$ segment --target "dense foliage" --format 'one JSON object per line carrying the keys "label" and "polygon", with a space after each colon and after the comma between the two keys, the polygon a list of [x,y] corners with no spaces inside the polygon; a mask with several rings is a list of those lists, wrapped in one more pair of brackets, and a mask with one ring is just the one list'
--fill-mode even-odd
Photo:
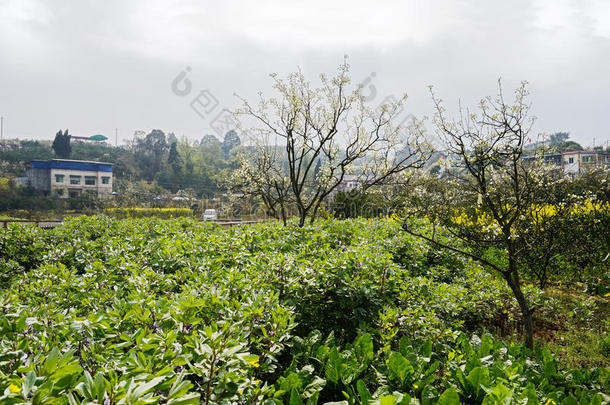
{"label": "dense foliage", "polygon": [[[342,401],[347,404],[466,403],[607,403],[610,386],[608,363],[581,370],[566,370],[548,349],[538,348],[531,351],[521,344],[503,342],[498,336],[514,333],[519,308],[504,282],[473,263],[400,232],[400,222],[390,219],[337,221],[319,221],[303,228],[274,223],[223,230],[217,225],[185,219],[163,220],[155,218],[120,220],[102,216],[71,219],[52,231],[16,224],[0,231],[0,403],[173,403],[229,403],[310,404]],[[532,286],[524,289],[543,317],[556,311],[555,303]],[[597,324],[599,336],[608,336],[608,325]]]}

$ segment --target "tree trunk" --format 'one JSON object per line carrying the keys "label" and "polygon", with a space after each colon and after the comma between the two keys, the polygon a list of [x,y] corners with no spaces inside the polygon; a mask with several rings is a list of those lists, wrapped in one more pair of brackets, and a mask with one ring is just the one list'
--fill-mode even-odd
{"label": "tree trunk", "polygon": [[323,199],[320,199],[316,204],[312,213],[310,223],[313,224],[314,224],[317,214],[323,201]]}
{"label": "tree trunk", "polygon": [[522,315],[522,322],[524,329],[525,341],[526,345],[529,349],[533,349],[534,344],[533,339],[533,313],[521,289],[519,277],[517,271],[511,263],[509,263],[510,271],[503,274],[505,279],[509,285],[519,305]]}
{"label": "tree trunk", "polygon": [[305,224],[306,216],[307,213],[299,207],[299,222],[298,226],[302,228]]}
{"label": "tree trunk", "polygon": [[313,225],[315,221],[315,219],[317,215],[317,210],[318,212],[319,205],[316,205],[316,206],[311,215],[310,220],[310,224]]}
{"label": "tree trunk", "polygon": [[544,271],[544,272],[539,279],[539,288],[544,289],[546,288],[547,282],[546,271]]}
{"label": "tree trunk", "polygon": [[281,205],[281,218],[284,226],[286,226],[287,225],[287,221],[285,209],[283,203]]}

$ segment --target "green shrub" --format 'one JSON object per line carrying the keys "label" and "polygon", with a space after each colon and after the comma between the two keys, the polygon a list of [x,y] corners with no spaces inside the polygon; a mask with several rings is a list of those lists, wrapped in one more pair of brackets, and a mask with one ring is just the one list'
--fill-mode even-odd
{"label": "green shrub", "polygon": [[[387,219],[338,221],[328,219],[303,228],[270,223],[224,229],[216,224],[185,218],[166,220],[158,218],[124,219],[101,216],[70,218],[51,231],[19,224],[0,231],[0,403],[245,403],[289,404],[345,400],[356,405],[373,399],[395,403],[413,398],[423,403],[501,401],[507,394],[515,400],[596,402],[608,388],[608,369],[565,370],[548,351],[527,352],[520,344],[506,345],[483,332],[514,333],[514,317],[518,317],[517,305],[501,280],[469,261],[436,252],[426,244],[402,235],[399,222]],[[570,305],[583,327],[597,318],[602,305]],[[536,288],[527,288],[528,299],[548,311],[552,310]],[[485,382],[483,392],[472,384],[478,378]]]}
{"label": "green shrub", "polygon": [[118,218],[132,218],[155,217],[166,219],[181,217],[193,217],[193,210],[189,208],[142,208],[134,207],[132,208],[108,208],[104,209],[104,214]]}

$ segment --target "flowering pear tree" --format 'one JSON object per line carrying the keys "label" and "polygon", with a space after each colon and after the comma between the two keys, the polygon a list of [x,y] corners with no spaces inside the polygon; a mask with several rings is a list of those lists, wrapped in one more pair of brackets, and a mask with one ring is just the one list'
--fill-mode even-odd
{"label": "flowering pear tree", "polygon": [[232,174],[229,180],[230,188],[234,191],[238,191],[246,195],[258,198],[262,201],[268,214],[273,218],[280,219],[286,224],[290,199],[290,183],[283,167],[283,152],[277,148],[269,147],[262,143],[258,143],[251,148],[239,152],[238,157],[239,167]]}
{"label": "flowering pear tree", "polygon": [[389,182],[398,174],[423,166],[426,160],[427,149],[423,140],[421,123],[413,119],[407,128],[396,122],[406,97],[372,108],[365,104],[365,99],[358,86],[351,86],[348,63],[344,62],[334,77],[320,76],[320,85],[314,88],[300,70],[283,78],[272,75],[276,97],[267,98],[261,97],[257,104],[253,105],[244,99],[243,107],[237,112],[254,122],[248,133],[262,148],[256,148],[266,154],[278,146],[283,153],[273,165],[277,169],[269,179],[266,173],[259,172],[259,179],[253,182],[275,189],[275,179],[285,178],[289,186],[287,198],[295,207],[298,213],[299,225],[303,226],[308,218],[313,222],[324,200],[339,187],[347,174],[356,175],[362,190]]}
{"label": "flowering pear tree", "polygon": [[445,145],[451,158],[447,159],[452,186],[419,191],[424,194],[442,192],[442,196],[434,198],[425,198],[431,205],[424,208],[424,214],[436,225],[443,225],[446,230],[463,241],[463,247],[449,246],[438,235],[419,231],[412,221],[405,221],[403,228],[407,232],[425,239],[439,246],[465,255],[498,272],[505,280],[516,298],[521,311],[525,341],[528,347],[533,347],[533,309],[522,289],[522,270],[519,265],[519,255],[528,245],[521,240],[520,232],[533,205],[543,201],[544,189],[538,176],[539,170],[522,158],[524,146],[530,137],[533,118],[529,116],[530,105],[527,100],[528,93],[525,81],[517,88],[512,103],[506,101],[499,81],[499,93],[494,97],[488,97],[480,101],[477,114],[459,107],[459,119],[449,119],[442,101],[431,91],[435,109],[434,124]]}

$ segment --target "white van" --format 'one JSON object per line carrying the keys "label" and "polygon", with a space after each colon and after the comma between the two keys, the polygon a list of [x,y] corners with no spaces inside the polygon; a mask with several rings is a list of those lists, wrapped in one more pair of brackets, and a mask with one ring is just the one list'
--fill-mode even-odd
{"label": "white van", "polygon": [[206,209],[203,214],[203,220],[217,220],[218,216],[217,215],[217,211],[214,209]]}

